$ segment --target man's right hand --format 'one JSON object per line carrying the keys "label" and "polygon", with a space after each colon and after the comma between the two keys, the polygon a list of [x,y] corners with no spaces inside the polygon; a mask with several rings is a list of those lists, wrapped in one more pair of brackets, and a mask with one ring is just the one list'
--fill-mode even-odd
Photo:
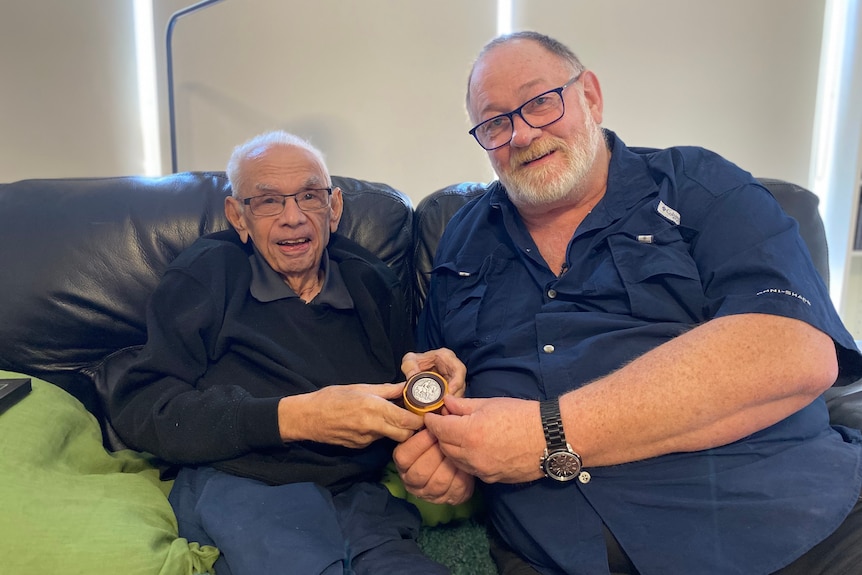
{"label": "man's right hand", "polygon": [[421,430],[404,442],[396,447],[393,456],[398,472],[407,491],[416,496],[434,503],[444,503],[455,505],[465,502],[472,496],[476,479],[468,473],[458,468],[443,454],[435,437],[426,430]]}
{"label": "man's right hand", "polygon": [[423,418],[400,407],[391,401],[401,397],[404,383],[394,384],[353,384],[328,386],[314,392],[285,397],[279,402],[278,413],[280,433],[283,441],[288,442],[305,440],[353,448],[362,448],[385,436],[401,443],[423,426]]}

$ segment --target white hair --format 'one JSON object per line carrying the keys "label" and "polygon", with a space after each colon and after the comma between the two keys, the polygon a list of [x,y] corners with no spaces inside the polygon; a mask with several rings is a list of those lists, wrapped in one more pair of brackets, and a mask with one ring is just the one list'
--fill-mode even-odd
{"label": "white hair", "polygon": [[260,134],[235,147],[227,164],[226,173],[232,188],[232,195],[237,198],[245,182],[244,166],[248,160],[258,157],[273,147],[282,146],[292,146],[304,149],[313,154],[320,162],[324,169],[328,171],[322,152],[305,139],[282,130],[276,130]]}

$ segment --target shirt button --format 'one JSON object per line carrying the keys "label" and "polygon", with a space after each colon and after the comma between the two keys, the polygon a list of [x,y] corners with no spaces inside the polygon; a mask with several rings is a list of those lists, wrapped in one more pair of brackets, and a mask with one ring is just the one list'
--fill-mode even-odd
{"label": "shirt button", "polygon": [[578,479],[582,484],[586,484],[590,482],[591,481],[591,477],[590,473],[586,471],[583,471],[579,474]]}
{"label": "shirt button", "polygon": [[550,344],[547,344],[543,346],[543,351],[546,353],[552,353],[556,350],[554,346]]}
{"label": "shirt button", "polygon": [[547,293],[548,297],[552,299],[556,298],[557,294],[556,290],[552,289],[549,289]]}

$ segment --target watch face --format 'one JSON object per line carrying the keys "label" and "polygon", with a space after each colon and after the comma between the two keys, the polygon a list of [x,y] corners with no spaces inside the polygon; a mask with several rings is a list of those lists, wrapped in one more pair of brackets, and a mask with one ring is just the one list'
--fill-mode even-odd
{"label": "watch face", "polygon": [[544,462],[544,469],[547,475],[553,479],[560,481],[568,481],[575,478],[581,472],[581,465],[577,456],[565,450],[559,450],[548,455]]}

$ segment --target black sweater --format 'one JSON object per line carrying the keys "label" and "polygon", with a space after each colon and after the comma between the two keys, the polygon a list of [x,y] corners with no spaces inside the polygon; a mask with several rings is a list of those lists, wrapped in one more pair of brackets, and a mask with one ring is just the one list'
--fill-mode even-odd
{"label": "black sweater", "polygon": [[200,238],[171,264],[151,298],[147,315],[148,340],[131,366],[115,386],[109,405],[111,420],[123,440],[136,449],[150,452],[169,462],[187,465],[210,464],[219,469],[274,484],[311,481],[337,491],[357,481],[374,480],[391,457],[392,443],[385,439],[359,450],[311,442],[281,443],[276,407],[283,396],[310,392],[333,384],[394,382],[402,380],[400,361],[412,342],[406,307],[395,273],[366,250],[346,238],[333,234],[328,249],[330,261],[335,262],[354,302],[354,309],[337,309],[291,297],[263,303],[250,296],[252,246],[243,244],[232,230]]}

